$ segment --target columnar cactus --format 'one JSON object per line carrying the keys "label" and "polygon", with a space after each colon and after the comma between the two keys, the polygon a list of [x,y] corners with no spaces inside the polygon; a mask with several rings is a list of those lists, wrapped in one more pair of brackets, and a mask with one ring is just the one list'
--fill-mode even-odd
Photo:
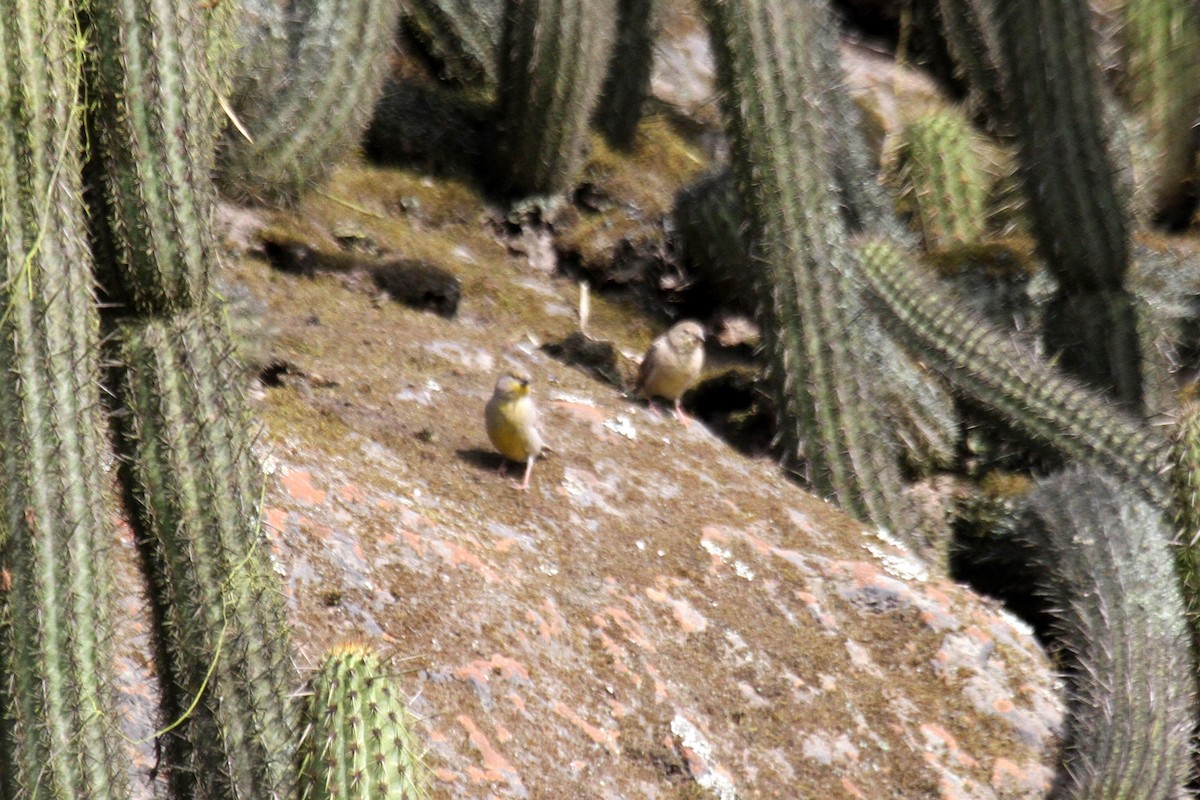
{"label": "columnar cactus", "polygon": [[[722,168],[685,187],[677,195],[672,213],[676,243],[683,263],[710,295],[722,298],[722,304],[746,314],[763,317],[757,283],[761,280],[757,262],[753,262],[742,230],[746,221],[731,171]],[[958,421],[951,395],[884,332],[876,320],[868,316],[858,320],[872,372],[871,380],[879,387],[887,434],[900,447],[900,456],[915,473],[924,474],[951,465],[958,436]]]}
{"label": "columnar cactus", "polygon": [[1078,468],[1043,480],[1029,498],[1029,523],[1025,529],[1035,548],[1033,569],[1047,604],[1055,613],[1053,649],[1061,659],[1067,683],[1067,715],[1064,733],[1063,762],[1050,796],[1058,798],[1120,798],[1154,800],[1187,796],[1192,764],[1196,681],[1182,599],[1168,547],[1169,528],[1160,511],[1138,497],[1121,478]]}
{"label": "columnar cactus", "polygon": [[225,72],[217,48],[228,43],[227,18],[220,5],[188,3],[164,15],[147,0],[127,3],[91,2],[85,6],[96,44],[90,50],[88,95],[96,99],[88,122],[96,144],[89,167],[95,224],[107,245],[96,265],[108,302],[131,305],[152,314],[197,304],[207,293],[208,264],[215,257],[210,217],[216,197],[209,177],[214,165],[214,150],[223,117],[214,98],[226,88]]}
{"label": "columnar cactus", "polygon": [[493,89],[497,82],[499,44],[505,0],[409,0],[410,11],[405,20],[407,26],[442,66],[442,78],[466,85],[480,85]]}
{"label": "columnar cactus", "polygon": [[426,796],[426,768],[412,731],[413,721],[399,692],[373,651],[361,645],[343,645],[332,650],[311,682],[311,692],[303,715],[305,738],[299,750],[301,800],[423,800]]}
{"label": "columnar cactus", "polygon": [[1001,73],[998,66],[998,43],[991,19],[990,0],[935,0],[942,33],[959,77],[966,86],[969,106],[973,116],[987,120],[989,129],[994,131],[1002,122],[1004,105]]}
{"label": "columnar cactus", "polygon": [[565,189],[578,172],[589,119],[597,102],[612,42],[617,0],[507,0],[501,49],[494,161],[491,179],[495,191],[510,198],[551,194]]}
{"label": "columnar cactus", "polygon": [[1128,0],[1122,6],[1124,43],[1129,95],[1136,108],[1148,123],[1148,132],[1154,154],[1150,181],[1155,213],[1162,222],[1174,226],[1186,226],[1196,206],[1196,141],[1193,132],[1200,107],[1200,6],[1188,0]]}
{"label": "columnar cactus", "polygon": [[396,0],[297,0],[291,8],[289,57],[280,86],[246,95],[244,104],[234,110],[240,123],[226,128],[216,173],[220,188],[229,195],[256,200],[288,200],[322,177],[325,170],[356,146],[381,92],[393,44],[399,10]]}
{"label": "columnar cactus", "polygon": [[211,309],[210,272],[217,258],[211,225],[215,199],[210,174],[222,114],[213,97],[222,69],[221,47],[229,41],[223,13],[198,3],[164,13],[150,0],[120,3],[97,0],[88,4],[89,28],[93,33],[90,95],[99,98],[90,123],[100,142],[88,173],[100,198],[93,212],[93,229],[114,258],[102,270],[122,303],[108,310],[116,331],[113,340],[123,481],[137,528],[146,541],[163,649],[164,718],[182,721],[166,738],[170,780],[180,797],[281,799],[294,793],[293,724],[288,696],[292,676],[281,593],[259,525],[261,471],[252,455],[237,371],[227,360],[228,340],[220,315]]}
{"label": "columnar cactus", "polygon": [[61,0],[4,0],[0,5],[0,239],[3,261],[0,324],[0,413],[5,421],[0,439],[4,509],[0,541],[0,796],[11,798],[128,798],[129,757],[120,736],[112,679],[109,527],[106,523],[99,387],[99,334],[80,178],[82,112],[79,105],[82,49],[72,3]]}
{"label": "columnar cactus", "polygon": [[868,240],[858,247],[864,282],[887,328],[901,342],[920,353],[956,390],[999,414],[1005,421],[1070,458],[1091,464],[1120,477],[1162,506],[1166,500],[1161,477],[1167,443],[1148,428],[1127,417],[1083,387],[1061,376],[1053,368],[1014,345],[1003,332],[966,311],[960,302],[909,263],[901,251],[886,240]]}
{"label": "columnar cactus", "polygon": [[237,12],[232,22],[229,104],[234,109],[252,107],[279,90],[285,80],[288,64],[290,0],[241,0],[237,5]]}
{"label": "columnar cactus", "polygon": [[700,5],[712,33],[724,114],[733,147],[732,163],[739,194],[748,214],[755,263],[762,265],[762,297],[770,298],[764,327],[773,390],[780,415],[778,429],[790,465],[805,464],[809,481],[816,492],[835,498],[848,513],[900,532],[906,530],[899,504],[900,481],[895,453],[882,433],[877,398],[868,376],[867,349],[859,334],[865,313],[846,224],[838,208],[837,139],[845,133],[830,123],[838,94],[834,21],[826,2],[795,3],[784,0],[706,0]]}
{"label": "columnar cactus", "polygon": [[910,214],[928,249],[941,249],[956,243],[970,244],[979,241],[985,233],[987,199],[991,188],[989,176],[983,166],[978,149],[978,138],[967,119],[955,110],[947,109],[927,113],[910,119],[901,132],[898,169],[900,184],[900,206]]}
{"label": "columnar cactus", "polygon": [[760,299],[756,287],[756,265],[751,262],[748,244],[742,230],[746,223],[744,208],[738,197],[734,176],[729,169],[718,169],[683,187],[676,195],[671,216],[674,228],[674,240],[679,260],[711,296],[722,298],[722,302],[747,313],[756,314]]}
{"label": "columnar cactus", "polygon": [[617,0],[616,42],[611,53],[599,101],[594,114],[595,125],[613,147],[627,151],[632,148],[638,124],[642,116],[642,106],[649,92],[653,62],[653,48],[657,34],[656,11],[657,0]]}
{"label": "columnar cactus", "polygon": [[1169,477],[1172,519],[1174,530],[1173,546],[1188,619],[1194,642],[1200,648],[1200,402],[1190,398],[1180,407],[1171,442]]}
{"label": "columnar cactus", "polygon": [[293,676],[281,590],[269,557],[269,543],[260,526],[262,472],[251,452],[236,366],[228,356],[227,339],[217,312],[203,308],[161,321],[139,318],[123,323],[117,331],[118,395],[126,412],[118,417],[135,520],[151,539],[152,582],[166,658],[162,670],[167,718],[182,722],[166,739],[172,783],[178,797],[278,800],[293,797],[296,781],[293,765],[295,729],[288,697]]}
{"label": "columnar cactus", "polygon": [[1047,339],[1062,352],[1061,365],[1085,381],[1107,391],[1132,411],[1141,412],[1142,399],[1136,319],[1122,310],[1131,307],[1124,284],[1130,258],[1128,195],[1111,140],[1112,124],[1107,111],[1087,0],[991,0],[999,66],[1004,75],[1006,119],[1017,139],[1019,171],[1038,248],[1059,283],[1061,296],[1090,292],[1099,304],[1111,299],[1112,310],[1105,314],[1113,326],[1103,330],[1083,328],[1086,319],[1069,313],[1077,307],[1061,303],[1061,313],[1051,318]]}

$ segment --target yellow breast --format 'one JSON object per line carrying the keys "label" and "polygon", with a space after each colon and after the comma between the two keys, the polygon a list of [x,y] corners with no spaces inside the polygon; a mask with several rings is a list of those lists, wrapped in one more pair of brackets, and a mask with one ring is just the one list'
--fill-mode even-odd
{"label": "yellow breast", "polygon": [[510,460],[523,462],[541,451],[541,440],[536,428],[536,414],[531,400],[525,398],[501,400],[493,397],[493,402],[489,402],[486,414],[486,425],[488,437],[497,451]]}

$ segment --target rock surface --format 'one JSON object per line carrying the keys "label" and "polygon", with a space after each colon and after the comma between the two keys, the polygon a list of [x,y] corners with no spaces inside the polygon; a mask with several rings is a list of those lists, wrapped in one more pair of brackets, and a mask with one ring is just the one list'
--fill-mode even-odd
{"label": "rock surface", "polygon": [[[388,654],[412,703],[436,778],[432,794],[449,798],[695,798],[699,797],[1028,798],[1043,797],[1051,778],[1061,714],[1053,673],[1028,629],[990,601],[929,572],[883,532],[866,529],[790,481],[769,461],[740,455],[697,422],[687,428],[538,349],[575,330],[576,284],[528,265],[528,255],[507,249],[465,201],[453,215],[440,213],[431,183],[389,172],[378,179],[423,212],[395,215],[359,196],[352,204],[312,198],[296,213],[341,241],[423,258],[436,249],[464,286],[456,321],[407,309],[333,277],[281,275],[256,258],[239,259],[230,277],[264,305],[277,384],[260,391],[254,408],[265,423],[262,444],[271,476],[267,515],[287,589],[302,666],[312,667],[332,643],[364,639]],[[514,364],[531,372],[552,454],[537,464],[529,493],[514,489],[515,468],[502,478],[482,426],[482,410],[499,371]],[[657,326],[601,299],[593,299],[590,335],[614,340],[621,352],[640,352]],[[362,169],[334,180],[360,186]]]}

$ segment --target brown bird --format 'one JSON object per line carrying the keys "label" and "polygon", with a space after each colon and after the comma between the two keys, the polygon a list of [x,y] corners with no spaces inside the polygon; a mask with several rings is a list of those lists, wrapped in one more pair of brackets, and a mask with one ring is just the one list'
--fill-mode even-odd
{"label": "brown bird", "polygon": [[642,361],[634,391],[639,396],[646,398],[653,408],[653,397],[660,397],[672,401],[677,418],[687,427],[691,420],[683,413],[680,402],[682,395],[696,383],[703,369],[705,333],[702,326],[697,321],[685,320],[679,322],[652,342]]}

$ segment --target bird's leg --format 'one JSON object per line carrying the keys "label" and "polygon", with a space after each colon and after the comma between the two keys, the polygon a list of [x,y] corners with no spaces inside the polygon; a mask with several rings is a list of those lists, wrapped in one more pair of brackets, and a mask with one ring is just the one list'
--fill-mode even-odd
{"label": "bird's leg", "polygon": [[508,459],[502,456],[500,462],[498,469],[498,474],[502,477],[506,477],[508,468]]}
{"label": "bird's leg", "polygon": [[689,427],[691,423],[691,418],[684,413],[681,406],[681,398],[676,398],[674,405],[674,409],[677,419],[683,424],[685,428]]}
{"label": "bird's leg", "polygon": [[529,485],[535,457],[531,455],[527,460],[526,468],[523,481],[519,488],[524,491],[528,489]]}

